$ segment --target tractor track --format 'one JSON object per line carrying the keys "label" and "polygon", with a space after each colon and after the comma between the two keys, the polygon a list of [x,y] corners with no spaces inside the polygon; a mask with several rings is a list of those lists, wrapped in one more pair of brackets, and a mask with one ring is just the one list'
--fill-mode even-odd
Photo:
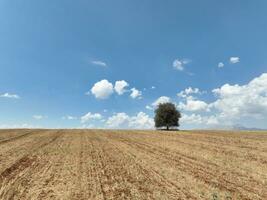
{"label": "tractor track", "polygon": [[28,136],[34,133],[34,131],[26,131],[28,132],[18,135],[19,136],[10,137],[0,140],[0,145],[3,144],[13,141],[15,141],[27,136]]}
{"label": "tractor track", "polygon": [[[190,174],[196,178],[208,184],[220,189],[225,190],[232,193],[239,192],[242,199],[248,199],[247,196],[243,196],[241,191],[244,190],[247,192],[252,193],[257,196],[261,192],[257,189],[265,187],[261,183],[254,180],[249,179],[242,174],[228,171],[222,171],[221,166],[217,166],[215,163],[206,162],[202,160],[197,160],[196,158],[176,152],[171,152],[171,155],[165,151],[164,151],[159,148],[154,146],[140,141],[136,141],[131,138],[119,138],[113,134],[115,140],[119,140],[131,146],[139,151],[142,151],[149,154],[154,156],[158,159],[164,159],[167,161],[174,161],[170,164],[175,164],[179,169],[185,172]],[[227,173],[231,173],[235,177],[242,177],[244,180],[238,184],[235,179],[229,180],[224,178]],[[267,198],[267,190],[262,194],[262,198]],[[259,187],[249,187],[245,184],[246,182],[253,186],[257,185]]]}

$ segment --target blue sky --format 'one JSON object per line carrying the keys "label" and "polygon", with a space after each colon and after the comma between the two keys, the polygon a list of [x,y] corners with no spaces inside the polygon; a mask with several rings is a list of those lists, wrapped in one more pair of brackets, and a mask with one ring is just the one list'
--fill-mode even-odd
{"label": "blue sky", "polygon": [[153,128],[153,111],[157,102],[172,101],[182,113],[181,128],[210,128],[228,126],[239,124],[250,127],[266,128],[267,110],[267,14],[267,2],[263,0],[255,1],[216,1],[212,0],[196,1],[191,0],[178,1],[174,0],[158,1],[153,0],[142,1],[116,0],[112,1],[94,0],[36,1],[32,0],[16,1],[1,0],[0,6],[0,127],[37,127],[58,128],[84,127],[117,128]]}

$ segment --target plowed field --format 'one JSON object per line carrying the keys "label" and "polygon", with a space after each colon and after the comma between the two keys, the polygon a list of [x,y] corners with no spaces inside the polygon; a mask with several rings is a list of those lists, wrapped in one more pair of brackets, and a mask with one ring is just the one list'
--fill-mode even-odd
{"label": "plowed field", "polygon": [[91,199],[95,200],[102,199],[178,199],[254,199],[267,200],[267,133],[259,132],[230,132],[208,131],[182,131],[176,132],[154,131],[79,130],[78,130],[0,130],[0,199],[6,200],[11,199],[74,199],[80,200]]}

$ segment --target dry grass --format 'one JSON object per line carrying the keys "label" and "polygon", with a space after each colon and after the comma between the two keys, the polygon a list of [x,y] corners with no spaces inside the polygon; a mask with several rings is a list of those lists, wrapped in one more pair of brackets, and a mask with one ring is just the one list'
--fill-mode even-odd
{"label": "dry grass", "polygon": [[267,133],[257,132],[229,132],[207,131],[166,132],[154,131],[66,130],[2,130],[0,134],[0,199],[122,199],[254,199],[267,199]]}

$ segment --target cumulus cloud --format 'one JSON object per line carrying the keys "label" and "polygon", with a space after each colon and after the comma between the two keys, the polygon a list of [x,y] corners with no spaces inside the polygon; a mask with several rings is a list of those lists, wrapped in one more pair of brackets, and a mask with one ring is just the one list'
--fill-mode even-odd
{"label": "cumulus cloud", "polygon": [[189,87],[184,90],[183,90],[178,93],[177,92],[177,96],[183,98],[185,102],[179,102],[178,106],[178,109],[188,111],[194,112],[195,111],[203,111],[208,110],[208,103],[205,102],[200,100],[196,99],[196,97],[191,96],[194,95],[199,95],[204,93],[206,92],[202,91],[198,88],[195,88]]}
{"label": "cumulus cloud", "polygon": [[181,124],[190,124],[197,125],[212,126],[217,125],[219,124],[217,116],[212,115],[210,116],[201,116],[203,115],[192,113],[194,114],[183,114],[180,120]]}
{"label": "cumulus cloud", "polygon": [[95,83],[93,87],[91,88],[90,92],[87,92],[85,93],[86,95],[93,94],[96,98],[101,99],[106,99],[115,91],[118,95],[122,95],[126,92],[131,92],[130,95],[131,98],[136,99],[142,99],[142,92],[139,90],[135,88],[129,89],[131,90],[126,90],[126,88],[130,85],[124,80],[122,80],[116,81],[114,86],[114,88],[112,83],[105,79]]}
{"label": "cumulus cloud", "polygon": [[188,99],[187,98],[186,103],[184,103],[180,102],[177,107],[182,110],[194,112],[199,111],[204,111],[208,109],[208,104],[205,102],[200,100]]}
{"label": "cumulus cloud", "polygon": [[231,64],[235,64],[239,62],[240,62],[240,58],[238,57],[230,57],[230,59],[229,60]]}
{"label": "cumulus cloud", "polygon": [[134,99],[137,99],[135,98],[141,99],[142,97],[142,92],[136,89],[137,88],[132,88],[131,91],[130,97]]}
{"label": "cumulus cloud", "polygon": [[129,122],[130,117],[125,113],[123,112],[119,113],[116,113],[116,114],[112,116],[107,119],[106,123],[109,127],[116,128],[123,127],[127,126],[127,125]]}
{"label": "cumulus cloud", "polygon": [[21,97],[16,94],[4,93],[5,94],[0,94],[0,97],[5,98],[19,99]]}
{"label": "cumulus cloud", "polygon": [[88,113],[81,117],[81,123],[86,123],[92,120],[98,120],[102,119],[102,115],[98,113],[94,113],[88,112]]}
{"label": "cumulus cloud", "polygon": [[223,68],[224,67],[224,63],[223,62],[219,62],[221,63],[218,63],[218,68]]}
{"label": "cumulus cloud", "polygon": [[207,122],[205,122],[207,126],[208,124],[208,126],[212,125],[212,126],[220,124],[219,123],[219,117],[214,115],[210,115],[212,116],[209,116],[203,119]]}
{"label": "cumulus cloud", "polygon": [[194,94],[201,94],[205,92],[200,91],[199,88],[195,88],[189,87],[187,88],[186,89],[181,91],[178,93],[177,94],[178,97],[182,97],[185,98],[189,95]]}
{"label": "cumulus cloud", "polygon": [[237,84],[234,85],[226,84],[219,88],[213,90],[213,93],[219,98],[215,102],[211,103],[210,107],[217,109],[225,118],[239,118],[245,116],[252,117],[256,117],[267,116],[267,73],[265,73],[260,76],[255,78],[247,84],[241,86]]}
{"label": "cumulus cloud", "polygon": [[194,114],[194,113],[190,115],[184,114],[183,114],[180,120],[181,123],[184,124],[182,123],[191,124],[201,124],[202,122],[202,116],[198,114]]}
{"label": "cumulus cloud", "polygon": [[151,104],[153,105],[151,106],[156,107],[160,104],[167,103],[171,102],[171,99],[169,97],[165,96],[162,96],[160,97],[155,101]]}
{"label": "cumulus cloud", "polygon": [[[203,101],[195,99],[192,97],[186,97],[186,103],[179,103],[178,107],[187,113],[183,113],[182,122],[188,124],[193,124],[209,126],[232,126],[232,125],[240,122],[240,120],[246,119],[250,119],[250,121],[257,120],[262,120],[267,119],[267,73],[263,73],[263,74],[255,78],[248,83],[243,85],[234,84],[232,85],[227,83],[218,88],[211,90],[216,98],[214,102],[207,103]],[[201,114],[196,114],[193,112],[200,112],[201,110]],[[213,112],[206,112],[211,111]]]}
{"label": "cumulus cloud", "polygon": [[154,120],[147,115],[147,114],[143,112],[139,112],[136,116],[131,117],[129,124],[129,127],[140,129],[152,129],[154,126]]}
{"label": "cumulus cloud", "polygon": [[108,81],[109,80],[103,79],[105,80],[102,80],[94,84],[95,85],[91,88],[91,92],[96,98],[101,99],[107,99],[113,92],[113,84]]}
{"label": "cumulus cloud", "polygon": [[124,89],[130,85],[125,81],[123,80],[119,80],[121,81],[116,81],[115,84],[114,88],[116,92],[120,95],[121,95],[126,92],[126,89]]}
{"label": "cumulus cloud", "polygon": [[92,64],[104,67],[107,67],[107,64],[104,62],[99,60],[98,60],[91,61]]}
{"label": "cumulus cloud", "polygon": [[189,63],[191,61],[187,59],[175,59],[173,62],[173,68],[180,71],[183,71],[185,67],[185,65]]}
{"label": "cumulus cloud", "polygon": [[108,119],[106,122],[107,126],[111,128],[121,128],[140,129],[152,129],[154,126],[154,120],[147,115],[147,114],[143,112],[139,112],[138,114],[134,116],[130,116],[123,112],[119,113],[117,113],[110,117]]}

